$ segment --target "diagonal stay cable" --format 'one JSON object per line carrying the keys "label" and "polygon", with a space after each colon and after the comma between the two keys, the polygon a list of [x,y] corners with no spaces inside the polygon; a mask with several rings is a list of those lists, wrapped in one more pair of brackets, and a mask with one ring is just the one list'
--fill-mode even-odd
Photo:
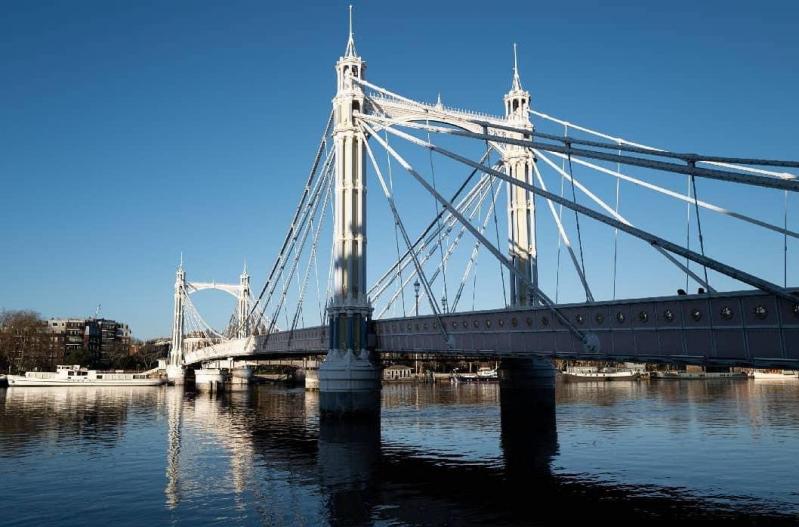
{"label": "diagonal stay cable", "polygon": [[282,255],[286,249],[296,228],[297,221],[303,208],[303,205],[311,192],[311,185],[316,175],[323,152],[327,150],[327,137],[330,132],[333,122],[334,113],[332,110],[329,116],[309,174],[306,180],[304,188],[290,224],[288,231],[284,238],[281,248],[264,285],[257,299],[250,310],[250,316],[255,312],[261,299],[265,293],[274,276],[279,266]]}
{"label": "diagonal stay cable", "polygon": [[[456,207],[460,210],[465,211],[470,207],[475,206],[469,216],[471,218],[482,204],[485,194],[483,194],[485,184],[481,190],[481,194],[475,202],[463,207]],[[465,228],[461,227],[454,243],[449,246],[443,262],[447,262],[452,253],[456,248],[463,234]],[[395,293],[378,315],[376,318],[381,318],[393,304],[396,300],[398,293]],[[437,247],[434,247],[427,252],[419,262],[422,266],[435,254]],[[457,223],[456,218],[452,218],[446,222],[446,231],[448,235]],[[412,272],[400,286],[404,289],[416,277],[416,273]],[[430,280],[431,285],[435,282],[442,266],[440,262]],[[455,311],[453,307],[449,312]]]}
{"label": "diagonal stay cable", "polygon": [[[392,275],[396,275],[396,268],[410,255],[410,251],[406,251],[404,255],[386,271],[369,291],[370,298],[382,282]],[[437,217],[433,219],[413,243],[414,250],[417,250],[418,246],[423,242],[425,238],[437,225],[440,218],[447,212],[446,209],[442,209]],[[477,173],[478,169],[473,169],[461,184],[450,200],[454,202],[460,195]],[[479,161],[482,163],[487,159],[490,151],[486,151]]]}
{"label": "diagonal stay cable", "polygon": [[[554,305],[551,300],[526,277],[522,273],[518,272],[510,261],[464,217],[457,211],[453,205],[431,187],[423,177],[403,158],[390,146],[381,140],[379,136],[375,136],[373,131],[367,123],[363,122],[362,125],[366,131],[370,133],[382,147],[388,150],[397,161],[413,177],[446,208],[450,210],[470,232],[476,238],[516,277],[528,287],[532,294],[538,297],[541,301],[566,328],[586,346],[590,346],[588,339],[583,332],[576,328]],[[494,175],[506,180],[512,179],[500,172],[472,162],[483,171],[489,170],[489,174]],[[388,127],[389,132],[396,134],[396,130]]]}
{"label": "diagonal stay cable", "polygon": [[[383,177],[367,139],[362,126],[359,130],[366,150],[380,183],[386,198],[408,249],[411,250],[411,242],[395,204],[394,199]],[[414,252],[411,251],[417,275],[422,281],[432,311],[437,320],[439,328],[444,340],[449,347],[451,343],[445,327],[440,317],[440,313],[429,283]],[[375,138],[378,142],[383,142],[378,134]],[[374,134],[374,131],[370,129],[370,133]]]}
{"label": "diagonal stay cable", "polygon": [[[562,178],[569,180],[587,196],[604,210],[613,218],[633,227],[633,224],[621,215],[579,181],[560,169],[556,164],[545,155],[538,150],[534,150],[537,156],[561,175]],[[664,256],[669,261],[680,269],[686,272],[699,283],[708,288],[708,290],[714,292],[713,288],[687,267],[680,262],[671,254],[661,247],[654,245],[653,248]]]}
{"label": "diagonal stay cable", "polygon": [[539,195],[561,204],[570,209],[575,208],[584,215],[613,227],[617,227],[624,232],[680,256],[687,256],[693,261],[761,290],[795,303],[796,296],[777,285],[711,258],[703,256],[648,232],[584,206],[572,204],[570,201],[521,181],[510,178],[501,172],[495,170],[433,144],[427,143],[418,138],[390,127],[389,132],[398,137],[404,138],[413,143],[426,148],[431,148],[435,151],[469,166],[479,168],[482,172],[494,175]]}

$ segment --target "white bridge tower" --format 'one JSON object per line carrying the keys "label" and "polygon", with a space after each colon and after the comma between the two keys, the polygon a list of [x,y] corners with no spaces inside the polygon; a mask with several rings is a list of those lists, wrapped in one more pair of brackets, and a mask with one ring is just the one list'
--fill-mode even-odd
{"label": "white bridge tower", "polygon": [[[509,257],[518,274],[510,277],[510,289],[511,305],[515,307],[528,306],[538,302],[532,297],[528,286],[518,275],[524,276],[537,290],[538,284],[535,219],[535,203],[529,191],[517,185],[508,185],[508,223]],[[530,108],[530,94],[522,88],[518,70],[515,43],[514,46],[514,72],[511,90],[504,96],[505,114],[509,125],[533,132],[533,127],[528,112]],[[534,165],[536,161],[531,148],[507,144],[503,152],[503,161],[504,169],[509,176],[530,185],[534,178]],[[533,136],[515,132],[508,135],[515,139],[531,140]]]}
{"label": "white bridge tower", "polygon": [[167,367],[167,375],[169,383],[178,384],[184,384],[185,370],[183,363],[184,312],[186,289],[186,282],[182,256],[181,254],[181,261],[176,274],[176,279],[174,289],[174,302],[172,332],[172,340]]}
{"label": "white bridge tower", "polygon": [[379,401],[379,370],[371,360],[366,343],[367,326],[372,310],[367,294],[366,277],[366,207],[365,148],[353,114],[363,111],[365,98],[362,87],[352,79],[364,79],[366,63],[356,52],[352,28],[352,9],[350,5],[349,39],[344,54],[336,63],[337,93],[333,100],[334,116],[335,172],[334,231],[334,287],[327,313],[330,339],[328,355],[319,370],[320,405],[323,412],[349,413],[371,408],[374,401]]}

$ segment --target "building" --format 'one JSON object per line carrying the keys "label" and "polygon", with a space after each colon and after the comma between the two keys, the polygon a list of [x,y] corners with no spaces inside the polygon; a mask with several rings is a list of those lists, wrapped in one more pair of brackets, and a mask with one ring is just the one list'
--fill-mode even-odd
{"label": "building", "polygon": [[68,355],[73,352],[86,351],[94,363],[110,362],[113,357],[130,353],[131,333],[129,325],[107,319],[84,318],[57,319],[53,318],[47,321],[47,330],[53,358],[56,363],[63,363]]}
{"label": "building", "polygon": [[388,381],[411,380],[413,371],[410,366],[402,365],[390,365],[383,369],[383,380]]}
{"label": "building", "polygon": [[97,325],[100,337],[99,342],[99,357],[101,361],[106,360],[110,357],[120,355],[128,355],[130,347],[131,333],[128,325],[108,319],[91,319],[90,321]]}

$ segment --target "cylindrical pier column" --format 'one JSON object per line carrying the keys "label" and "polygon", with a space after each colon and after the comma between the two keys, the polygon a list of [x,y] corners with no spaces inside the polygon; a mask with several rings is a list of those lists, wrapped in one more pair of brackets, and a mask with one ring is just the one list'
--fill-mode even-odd
{"label": "cylindrical pier column", "polygon": [[503,360],[500,369],[501,439],[506,471],[510,477],[528,478],[533,474],[548,474],[550,460],[557,450],[556,414],[555,409],[555,369],[550,361],[542,358]]}

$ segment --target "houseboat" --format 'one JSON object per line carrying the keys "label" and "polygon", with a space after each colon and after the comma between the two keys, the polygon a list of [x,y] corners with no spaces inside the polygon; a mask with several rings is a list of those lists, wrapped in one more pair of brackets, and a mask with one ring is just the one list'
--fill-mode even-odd
{"label": "houseboat", "polygon": [[39,387],[56,386],[157,386],[165,383],[165,379],[158,377],[152,377],[145,373],[130,373],[122,371],[107,371],[89,370],[78,365],[58,365],[56,372],[26,372],[24,376],[16,375],[7,375],[9,387],[26,387],[35,386]]}
{"label": "houseboat", "polygon": [[735,380],[743,380],[748,379],[748,375],[743,372],[717,372],[695,371],[670,370],[668,371],[656,371],[650,372],[650,378],[660,380],[712,380],[716,379]]}
{"label": "houseboat", "polygon": [[591,381],[624,381],[637,380],[639,377],[639,373],[631,369],[607,367],[600,368],[596,367],[567,367],[562,373],[563,380],[568,382]]}
{"label": "houseboat", "polygon": [[790,370],[755,370],[752,375],[754,379],[759,380],[799,381],[799,372]]}

